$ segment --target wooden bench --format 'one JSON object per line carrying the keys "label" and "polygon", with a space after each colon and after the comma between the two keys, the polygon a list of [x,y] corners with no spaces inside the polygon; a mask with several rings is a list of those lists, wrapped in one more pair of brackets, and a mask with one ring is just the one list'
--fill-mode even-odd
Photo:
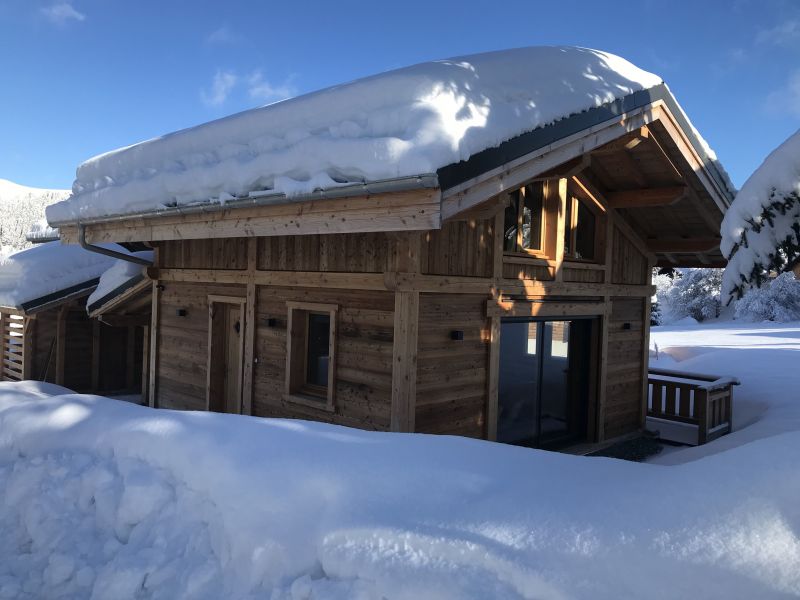
{"label": "wooden bench", "polygon": [[693,445],[704,444],[732,431],[732,406],[733,386],[741,384],[737,378],[684,372],[662,369],[648,369],[647,428],[657,432],[661,439]]}

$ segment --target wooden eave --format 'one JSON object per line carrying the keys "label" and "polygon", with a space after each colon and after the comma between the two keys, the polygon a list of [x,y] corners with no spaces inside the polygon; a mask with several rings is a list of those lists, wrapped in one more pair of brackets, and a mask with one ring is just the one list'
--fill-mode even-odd
{"label": "wooden eave", "polygon": [[442,196],[442,214],[445,221],[491,212],[492,200],[535,179],[579,177],[607,209],[614,210],[644,244],[657,265],[722,267],[726,262],[719,249],[719,227],[732,198],[718,175],[709,171],[707,162],[694,146],[664,100],[658,101],[564,139],[526,156],[443,191]]}
{"label": "wooden eave", "polygon": [[141,276],[138,280],[129,285],[124,285],[109,294],[106,299],[102,299],[92,307],[88,307],[90,310],[88,314],[90,318],[98,318],[109,315],[149,314],[151,309],[152,282],[147,276]]}
{"label": "wooden eave", "polygon": [[23,303],[20,307],[0,307],[0,313],[12,314],[21,316],[32,317],[41,312],[65,305],[88,296],[93,292],[97,285],[97,279],[49,294],[40,298]]}

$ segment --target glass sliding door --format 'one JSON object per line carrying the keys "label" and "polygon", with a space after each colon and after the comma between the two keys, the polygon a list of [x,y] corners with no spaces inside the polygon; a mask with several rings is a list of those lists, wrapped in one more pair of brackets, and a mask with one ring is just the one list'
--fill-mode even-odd
{"label": "glass sliding door", "polygon": [[596,323],[596,319],[552,320],[504,320],[501,326],[497,440],[502,442],[537,447],[556,447],[585,440],[587,436],[589,403],[592,392],[592,330]]}

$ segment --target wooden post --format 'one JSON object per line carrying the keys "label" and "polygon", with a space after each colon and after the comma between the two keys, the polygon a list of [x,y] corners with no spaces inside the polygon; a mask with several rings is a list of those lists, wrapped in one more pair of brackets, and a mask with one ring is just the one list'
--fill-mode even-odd
{"label": "wooden post", "polygon": [[701,389],[696,389],[694,395],[695,416],[698,421],[698,446],[707,443],[708,429],[708,414],[707,414],[709,394],[707,390]]}
{"label": "wooden post", "polygon": [[7,328],[8,315],[4,313],[0,313],[0,380],[4,381],[6,380],[5,369],[5,364],[4,357],[6,356],[7,342],[5,335]]}
{"label": "wooden post", "polygon": [[58,385],[64,385],[65,375],[65,355],[66,333],[66,319],[69,307],[65,305],[59,310],[57,318],[56,337],[56,372],[55,383]]}
{"label": "wooden post", "polygon": [[157,391],[156,383],[157,379],[157,352],[159,332],[159,322],[160,286],[158,280],[154,280],[152,290],[151,323],[149,333],[149,344],[150,342],[148,373],[148,403],[150,407],[156,407],[157,403],[156,395]]}
{"label": "wooden post", "polygon": [[150,326],[143,326],[143,342],[142,365],[141,388],[141,392],[142,402],[147,401],[149,388],[149,362],[150,340],[149,334],[150,330]]}
{"label": "wooden post", "polygon": [[100,322],[96,319],[92,319],[92,340],[91,363],[91,392],[97,393],[99,389],[100,361],[100,351],[101,347],[100,340]]}
{"label": "wooden post", "polygon": [[545,183],[548,194],[555,194],[557,205],[557,216],[558,214],[553,258],[555,263],[555,276],[554,280],[558,282],[563,281],[563,276],[562,267],[564,259],[565,248],[564,244],[565,230],[570,225],[566,223],[566,210],[568,199],[567,179],[563,178],[556,180],[551,180]]}
{"label": "wooden post", "polygon": [[394,320],[391,414],[390,430],[400,432],[413,432],[415,427],[417,360],[418,327],[419,317],[419,292],[396,292]]}
{"label": "wooden post", "polygon": [[[487,385],[487,397],[485,413],[485,430],[486,440],[497,441],[497,428],[499,385],[501,317],[492,314],[489,318],[489,347]],[[495,217],[493,231],[493,277],[497,282],[503,277],[504,227],[505,216],[504,211],[500,211]]]}
{"label": "wooden post", "polygon": [[22,350],[23,354],[22,369],[22,376],[23,380],[28,380],[33,378],[32,370],[35,341],[35,331],[36,319],[28,316],[23,317],[23,341]]}
{"label": "wooden post", "polygon": [[248,240],[248,274],[250,278],[247,284],[246,293],[246,301],[244,318],[243,361],[241,414],[252,415],[253,384],[255,356],[256,308],[257,295],[254,277],[257,266],[257,259],[258,239],[254,237]]}

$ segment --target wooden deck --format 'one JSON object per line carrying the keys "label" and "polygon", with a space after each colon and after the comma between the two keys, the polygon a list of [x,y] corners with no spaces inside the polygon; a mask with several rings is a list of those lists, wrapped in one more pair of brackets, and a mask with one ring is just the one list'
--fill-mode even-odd
{"label": "wooden deck", "polygon": [[647,428],[658,432],[660,439],[692,445],[702,445],[732,431],[732,408],[733,386],[740,384],[737,378],[684,372],[662,369],[648,369]]}

